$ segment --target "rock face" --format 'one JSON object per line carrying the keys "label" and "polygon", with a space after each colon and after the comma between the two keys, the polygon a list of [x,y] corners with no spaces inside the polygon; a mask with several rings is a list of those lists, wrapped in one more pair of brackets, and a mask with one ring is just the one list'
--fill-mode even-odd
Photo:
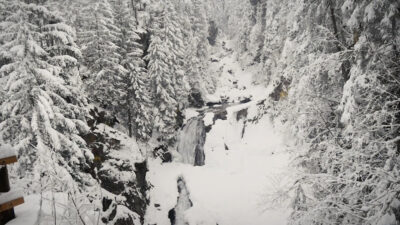
{"label": "rock face", "polygon": [[177,199],[177,203],[175,207],[169,211],[168,216],[171,222],[171,225],[187,225],[187,224],[184,218],[184,212],[193,206],[193,204],[191,200],[190,199],[190,195],[183,177],[179,177],[177,181],[179,195]]}
{"label": "rock face", "polygon": [[89,147],[92,151],[95,157],[91,166],[91,173],[93,177],[100,180],[101,188],[107,192],[102,199],[102,222],[107,223],[112,222],[116,225],[130,224],[135,225],[143,224],[145,212],[149,201],[146,196],[149,186],[146,180],[147,168],[147,163],[135,143],[128,136],[110,127],[116,123],[115,117],[110,116],[106,113],[93,108],[90,113],[91,118],[87,120],[92,131],[83,137]]}
{"label": "rock face", "polygon": [[205,162],[204,146],[206,138],[206,129],[202,117],[197,118],[193,118],[188,121],[181,131],[178,140],[178,144],[177,151],[181,154],[183,162],[189,164],[196,166],[204,166]]}

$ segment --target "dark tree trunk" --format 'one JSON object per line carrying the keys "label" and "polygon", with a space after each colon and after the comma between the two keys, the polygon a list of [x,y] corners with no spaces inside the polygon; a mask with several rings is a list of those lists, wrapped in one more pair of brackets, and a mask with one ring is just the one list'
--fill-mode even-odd
{"label": "dark tree trunk", "polygon": [[132,120],[132,114],[131,109],[128,105],[128,123],[129,137],[131,137],[132,139],[133,135],[133,131]]}
{"label": "dark tree trunk", "polygon": [[2,166],[4,167],[0,168],[0,192],[6,192],[10,191],[10,187],[8,175],[8,171],[6,166]]}
{"label": "dark tree trunk", "polygon": [[[340,42],[339,33],[337,25],[337,21],[335,13],[335,9],[334,4],[332,0],[328,1],[328,3],[329,8],[331,20],[333,29],[334,35],[337,41],[336,46],[337,52],[339,52],[343,50],[341,46],[340,47]],[[341,67],[342,77],[344,81],[343,84],[349,79],[349,76],[351,65],[350,61],[347,59],[343,61]]]}

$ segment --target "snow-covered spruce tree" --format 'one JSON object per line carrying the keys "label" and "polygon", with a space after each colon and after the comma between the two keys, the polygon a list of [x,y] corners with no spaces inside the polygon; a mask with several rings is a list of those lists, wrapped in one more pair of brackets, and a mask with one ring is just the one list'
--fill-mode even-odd
{"label": "snow-covered spruce tree", "polygon": [[[237,44],[250,42],[250,55],[259,51],[256,44],[259,31],[263,22],[260,3],[267,3],[265,18],[266,23],[261,61],[264,71],[257,80],[276,82],[276,94],[271,95],[277,106],[276,111],[293,126],[299,152],[298,162],[305,174],[297,181],[297,196],[294,202],[294,211],[290,223],[307,225],[312,224],[398,224],[400,220],[399,216],[399,181],[398,118],[398,89],[399,47],[399,37],[398,28],[399,20],[398,1],[333,1],[329,0],[311,1],[262,1],[254,0],[249,3],[254,6],[255,25],[250,32],[250,37],[239,37]],[[235,31],[236,21],[234,17],[228,19],[228,30]],[[240,11],[237,2],[232,2],[227,7]]]}
{"label": "snow-covered spruce tree", "polygon": [[84,65],[88,68],[85,72],[86,79],[85,80],[88,86],[89,98],[102,107],[109,110],[115,110],[118,104],[119,90],[114,88],[113,84],[117,83],[121,73],[125,73],[126,71],[119,63],[121,59],[121,55],[119,52],[119,48],[116,44],[118,31],[119,30],[115,23],[114,14],[112,6],[108,0],[102,0],[89,5],[89,7],[92,11],[87,27],[79,36],[84,58]]}
{"label": "snow-covered spruce tree", "polygon": [[400,21],[399,9],[400,4],[396,1],[368,2],[361,2],[351,5],[349,1],[344,1],[342,8],[343,15],[346,19],[348,28],[352,30],[352,39],[354,51],[352,55],[356,60],[351,69],[348,81],[345,85],[341,104],[339,108],[344,129],[342,135],[345,146],[341,146],[341,153],[343,154],[342,167],[339,171],[341,179],[348,181],[338,194],[345,204],[334,207],[343,214],[343,224],[400,224],[399,214],[400,208],[400,187],[398,182],[400,178],[399,165],[400,157],[398,137],[399,133],[398,123],[399,119],[399,101],[400,97],[398,88],[399,82],[400,54],[399,50],[400,36],[397,27]]}
{"label": "snow-covered spruce tree", "polygon": [[143,54],[142,48],[138,41],[140,38],[136,32],[138,28],[136,25],[135,19],[131,10],[128,6],[128,2],[124,0],[117,0],[115,3],[115,20],[118,27],[117,38],[118,36],[117,44],[121,55],[121,59],[119,63],[126,70],[119,74],[120,78],[116,84],[110,84],[121,91],[118,92],[122,95],[116,97],[118,97],[119,106],[118,106],[120,114],[126,122],[128,128],[129,136],[134,136],[143,141],[148,140],[151,134],[151,110],[149,94],[149,80],[146,73],[145,64],[142,58]]}
{"label": "snow-covered spruce tree", "polygon": [[185,106],[187,101],[188,91],[188,87],[186,79],[186,75],[184,71],[184,67],[186,66],[187,62],[185,62],[186,59],[184,54],[185,44],[183,38],[183,33],[181,25],[182,23],[182,18],[178,15],[174,6],[171,1],[165,1],[165,15],[163,19],[163,23],[164,27],[163,30],[165,37],[165,43],[166,47],[172,51],[171,57],[168,58],[169,61],[167,62],[170,66],[173,74],[175,94],[174,98],[175,98],[179,105],[178,110],[182,110]]}
{"label": "snow-covered spruce tree", "polygon": [[[289,34],[293,37],[287,37],[282,56],[286,67],[277,68],[292,79],[289,95],[289,114],[294,116],[288,120],[294,121],[299,141],[303,142],[307,152],[299,158],[300,165],[305,169],[305,176],[298,182],[299,188],[309,192],[294,203],[295,212],[292,216],[293,224],[397,224],[400,218],[396,217],[398,210],[398,187],[394,180],[398,179],[398,169],[393,163],[399,160],[396,143],[398,109],[392,105],[398,102],[398,93],[393,87],[398,81],[394,71],[398,71],[398,52],[397,48],[399,36],[393,29],[399,18],[396,14],[397,3],[389,1],[379,3],[367,2],[354,3],[349,1],[316,1],[299,8],[296,24],[304,29],[292,29]],[[298,45],[304,47],[292,51],[287,47]],[[308,59],[302,59],[302,55],[307,55]]]}
{"label": "snow-covered spruce tree", "polygon": [[15,147],[19,155],[18,175],[26,181],[25,185],[29,186],[31,191],[39,191],[39,180],[50,179],[55,174],[62,174],[61,179],[66,182],[56,182],[52,188],[56,191],[61,191],[69,188],[68,183],[77,184],[81,187],[90,184],[92,180],[89,174],[82,172],[88,169],[88,160],[92,160],[93,155],[86,147],[85,142],[80,135],[86,133],[88,129],[85,122],[86,113],[84,100],[78,96],[82,93],[72,87],[75,74],[76,59],[80,54],[74,43],[73,29],[63,23],[61,19],[51,12],[47,10],[45,6],[23,1],[2,1],[3,5],[8,13],[1,23],[0,50],[0,56],[8,62],[0,68],[0,77],[6,85],[2,86],[5,94],[0,106],[0,138]]}
{"label": "snow-covered spruce tree", "polygon": [[206,87],[201,88],[208,79],[206,78],[207,74],[206,68],[208,64],[208,39],[207,41],[208,33],[208,25],[203,4],[202,1],[194,0],[192,4],[192,11],[190,19],[192,26],[191,28],[190,45],[192,45],[187,48],[193,50],[189,53],[188,64],[188,71],[187,71],[189,83],[192,89],[200,89],[198,88],[206,89]]}
{"label": "snow-covered spruce tree", "polygon": [[176,97],[176,67],[172,67],[173,63],[179,63],[177,55],[176,55],[180,49],[170,49],[174,44],[170,38],[169,33],[170,27],[165,27],[171,24],[165,24],[167,13],[165,9],[165,5],[155,4],[151,11],[152,16],[151,39],[148,54],[145,59],[148,61],[148,73],[150,77],[150,84],[152,100],[156,107],[154,110],[154,131],[159,133],[160,140],[169,144],[173,143],[175,138],[176,120],[177,116],[178,104]]}

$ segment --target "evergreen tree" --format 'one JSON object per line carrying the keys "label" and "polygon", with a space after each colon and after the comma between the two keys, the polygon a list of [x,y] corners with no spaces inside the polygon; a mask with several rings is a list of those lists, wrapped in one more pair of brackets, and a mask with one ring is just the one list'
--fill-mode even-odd
{"label": "evergreen tree", "polygon": [[184,70],[185,62],[184,48],[185,48],[183,37],[183,32],[181,26],[181,19],[178,15],[174,6],[170,1],[166,1],[165,3],[163,27],[165,47],[169,49],[171,54],[167,63],[170,65],[173,78],[175,93],[174,97],[180,105],[178,110],[183,110],[183,106],[186,105],[188,93],[186,79]]}
{"label": "evergreen tree", "polygon": [[149,81],[147,77],[144,61],[142,59],[143,54],[142,47],[138,42],[140,38],[136,32],[138,28],[130,10],[128,6],[128,2],[121,0],[117,0],[115,4],[115,18],[119,28],[117,45],[119,46],[119,51],[122,57],[119,63],[122,66],[127,70],[120,74],[121,76],[119,83],[113,85],[120,90],[119,102],[120,114],[124,117],[127,124],[129,135],[144,141],[149,139],[151,132],[151,112],[149,94]]}
{"label": "evergreen tree", "polygon": [[[9,12],[1,23],[0,50],[1,59],[7,59],[7,63],[0,68],[0,79],[5,81],[4,91],[5,95],[0,107],[0,137],[6,142],[10,143],[17,149],[19,156],[19,174],[30,182],[39,180],[39,176],[48,177],[55,173],[62,173],[64,181],[73,179],[82,185],[90,181],[90,176],[80,171],[88,168],[87,162],[93,158],[92,154],[86,147],[85,141],[79,136],[88,131],[85,121],[86,112],[84,99],[80,98],[78,90],[72,87],[77,59],[81,55],[74,42],[73,29],[63,23],[61,19],[41,5],[35,4],[28,4],[23,1],[3,1],[5,9]],[[59,182],[58,191],[66,188]],[[38,187],[34,186],[32,190],[37,190]]]}
{"label": "evergreen tree", "polygon": [[114,88],[113,84],[118,83],[119,81],[120,74],[126,73],[126,69],[119,65],[119,61],[121,60],[121,55],[119,52],[119,48],[116,43],[118,39],[118,32],[119,28],[116,25],[112,5],[106,0],[102,0],[89,6],[92,11],[88,26],[88,29],[80,34],[80,40],[85,61],[84,60],[85,66],[89,69],[86,72],[89,97],[95,102],[106,109],[114,110],[118,104],[119,90]]}
{"label": "evergreen tree", "polygon": [[189,51],[188,54],[188,67],[187,74],[190,85],[192,89],[199,89],[203,91],[209,88],[207,83],[209,79],[206,77],[207,73],[206,69],[208,64],[208,41],[207,39],[208,35],[208,31],[207,20],[205,15],[204,6],[202,2],[198,0],[194,0],[192,4],[191,23],[191,33],[189,41],[190,46],[188,46]]}
{"label": "evergreen tree", "polygon": [[146,58],[148,61],[148,71],[151,82],[150,88],[151,88],[152,101],[156,107],[154,110],[154,130],[159,133],[161,140],[171,144],[174,142],[175,136],[175,128],[178,104],[176,97],[176,89],[175,91],[176,83],[175,68],[171,67],[171,63],[176,59],[174,49],[170,49],[172,43],[167,35],[168,29],[165,27],[166,13],[164,9],[154,7],[152,13],[153,18],[151,31],[152,35],[150,44]]}

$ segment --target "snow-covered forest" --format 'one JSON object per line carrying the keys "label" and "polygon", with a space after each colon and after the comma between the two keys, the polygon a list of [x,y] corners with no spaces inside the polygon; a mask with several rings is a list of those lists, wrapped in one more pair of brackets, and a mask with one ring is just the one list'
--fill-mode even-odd
{"label": "snow-covered forest", "polygon": [[[400,2],[396,0],[0,0],[0,225],[310,225],[400,225]],[[7,204],[18,197],[24,199],[24,203],[6,210]],[[14,154],[18,161],[8,165]],[[12,209],[16,219],[8,219]]]}

